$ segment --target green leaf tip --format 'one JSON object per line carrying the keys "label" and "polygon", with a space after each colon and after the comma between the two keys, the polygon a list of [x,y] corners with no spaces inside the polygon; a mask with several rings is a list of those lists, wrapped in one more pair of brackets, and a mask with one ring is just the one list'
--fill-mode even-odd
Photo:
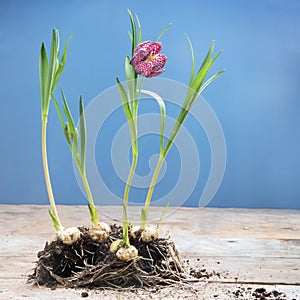
{"label": "green leaf tip", "polygon": [[91,219],[91,223],[94,225],[97,225],[98,223],[98,216],[96,208],[90,204],[88,204],[88,207]]}
{"label": "green leaf tip", "polygon": [[85,169],[86,151],[86,127],[85,122],[84,107],[83,102],[82,95],[80,95],[79,106],[80,125],[80,152],[81,168],[83,173]]}
{"label": "green leaf tip", "polygon": [[148,213],[146,212],[145,208],[142,208],[141,215],[141,228],[144,229],[146,225],[148,217]]}
{"label": "green leaf tip", "polygon": [[59,222],[55,216],[52,212],[50,208],[48,208],[48,212],[52,220],[55,230],[57,231],[61,229],[61,226]]}
{"label": "green leaf tip", "polygon": [[157,43],[168,30],[172,25],[172,23],[169,23],[162,31],[158,36],[156,40]]}
{"label": "green leaf tip", "polygon": [[170,205],[170,202],[168,202],[166,206],[162,212],[162,213],[159,220],[158,224],[157,228],[158,226],[158,230],[160,228],[164,217]]}
{"label": "green leaf tip", "polygon": [[128,230],[129,232],[129,225],[127,211],[127,207],[124,203],[123,206],[123,243],[128,246],[130,245]]}

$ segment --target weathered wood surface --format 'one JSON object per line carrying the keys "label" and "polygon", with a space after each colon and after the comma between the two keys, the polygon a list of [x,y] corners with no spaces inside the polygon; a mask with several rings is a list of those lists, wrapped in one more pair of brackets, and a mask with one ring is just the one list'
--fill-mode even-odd
{"label": "weathered wood surface", "polygon": [[[286,299],[300,299],[300,211],[284,210],[261,210],[206,208],[201,209],[189,208],[181,208],[174,211],[170,210],[171,214],[166,217],[163,224],[163,231],[169,231],[184,259],[189,259],[191,265],[220,273],[221,277],[215,276],[196,285],[194,290],[169,288],[156,291],[145,292],[138,290],[134,292],[126,291],[88,291],[89,295],[88,299],[220,299],[254,299],[251,293],[256,287],[263,287],[270,291],[275,290],[286,293]],[[26,283],[28,276],[33,270],[37,252],[43,248],[45,242],[52,235],[53,230],[46,206],[20,205],[0,205],[0,299],[82,299],[81,294],[83,290],[61,289],[52,290],[42,287],[37,287]],[[59,212],[65,226],[76,226],[90,223],[87,208],[80,206],[59,206]],[[121,207],[102,207],[103,219],[110,223],[116,222],[121,214]],[[134,206],[131,210],[131,220],[138,220],[140,208]],[[161,212],[161,208],[152,208],[151,216],[155,221]],[[234,293],[238,290],[247,291],[248,287],[250,292],[245,292],[242,298],[235,298]]]}

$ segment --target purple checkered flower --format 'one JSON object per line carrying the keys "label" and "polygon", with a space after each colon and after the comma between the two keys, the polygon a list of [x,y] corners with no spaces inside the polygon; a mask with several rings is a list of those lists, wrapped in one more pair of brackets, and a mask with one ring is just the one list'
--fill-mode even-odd
{"label": "purple checkered flower", "polygon": [[130,63],[134,68],[138,74],[147,77],[153,77],[157,76],[161,74],[165,71],[163,68],[166,62],[167,58],[164,54],[159,54],[162,49],[162,44],[158,42],[152,43],[149,40],[140,44],[135,48],[133,57],[130,62]]}

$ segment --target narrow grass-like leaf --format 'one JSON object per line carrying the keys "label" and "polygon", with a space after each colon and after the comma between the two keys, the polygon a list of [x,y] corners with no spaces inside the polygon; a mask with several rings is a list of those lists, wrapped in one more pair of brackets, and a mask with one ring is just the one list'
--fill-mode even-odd
{"label": "narrow grass-like leaf", "polygon": [[194,74],[195,70],[194,63],[194,52],[192,44],[190,39],[186,33],[185,32],[185,36],[188,42],[190,48],[191,56],[192,63],[191,72],[189,85],[190,87],[194,79]]}
{"label": "narrow grass-like leaf", "polygon": [[197,74],[195,79],[193,83],[192,84],[191,88],[198,92],[199,92],[200,89],[207,75],[207,74],[211,68],[215,61],[219,56],[221,53],[221,51],[219,51],[217,55],[212,59],[205,64],[199,71]]}
{"label": "narrow grass-like leaf", "polygon": [[70,130],[69,123],[68,122],[64,123],[64,122],[61,111],[56,99],[55,99],[53,95],[52,94],[53,99],[57,112],[60,122],[62,129],[63,132],[67,142],[72,154],[74,153],[73,148],[71,142],[72,139]]}
{"label": "narrow grass-like leaf", "polygon": [[86,131],[85,120],[84,109],[82,97],[80,94],[79,108],[80,120],[80,143],[81,143],[80,147],[81,161],[81,166],[83,172],[85,169],[85,165],[86,147]]}
{"label": "narrow grass-like leaf", "polygon": [[123,204],[123,241],[125,244],[126,245],[130,245],[128,233],[129,225],[127,211],[127,206]]}
{"label": "narrow grass-like leaf", "polygon": [[225,69],[224,69],[220,71],[208,79],[201,87],[199,91],[199,94],[201,94],[206,87],[211,83],[218,77],[226,71]]}
{"label": "narrow grass-like leaf", "polygon": [[137,33],[137,44],[140,44],[142,41],[142,30],[140,22],[138,17],[137,14],[135,15],[137,22],[137,30],[138,28]]}
{"label": "narrow grass-like leaf", "polygon": [[[213,64],[218,57],[221,53],[221,50],[212,60],[212,55],[214,48],[214,41],[213,41],[196,75],[192,83],[190,82],[190,86],[188,90],[186,98],[183,105],[176,122],[171,132],[169,139],[165,148],[163,156],[166,156],[174,141],[193,104],[197,97],[210,83],[224,72],[224,70],[220,71],[209,79],[203,84],[206,77]],[[192,52],[192,45],[188,37],[186,36],[190,46]],[[194,72],[192,69],[192,74]]]}
{"label": "narrow grass-like leaf", "polygon": [[48,79],[48,58],[44,43],[42,43],[39,59],[39,73],[40,87],[42,115],[47,115],[48,113],[48,108],[49,100],[47,95],[49,95],[48,88],[47,89]]}
{"label": "narrow grass-like leaf", "polygon": [[141,223],[140,221],[141,225],[141,228],[144,229],[146,225],[147,221],[148,218],[147,213],[145,209],[146,208],[142,208],[141,215]]}
{"label": "narrow grass-like leaf", "polygon": [[159,105],[160,113],[160,154],[163,155],[164,151],[164,136],[166,117],[166,109],[165,104],[162,98],[157,94],[151,91],[145,90],[141,90],[142,93],[147,94],[154,98],[158,104]]}
{"label": "narrow grass-like leaf", "polygon": [[172,23],[169,23],[162,31],[158,36],[156,40],[157,43],[168,30],[172,25]]}
{"label": "narrow grass-like leaf", "polygon": [[65,44],[63,54],[59,64],[55,73],[54,81],[53,82],[52,86],[52,90],[54,90],[57,84],[64,69],[66,63],[67,55],[67,49],[69,42],[73,37],[74,35],[72,34],[67,40]]}
{"label": "narrow grass-like leaf", "polygon": [[54,103],[59,119],[63,132],[64,131],[65,125],[61,110],[57,101],[54,95],[52,93],[52,99]]}
{"label": "narrow grass-like leaf", "polygon": [[159,229],[162,223],[162,221],[169,207],[170,203],[171,202],[168,202],[161,215],[158,223],[158,227],[157,225],[158,229]]}
{"label": "narrow grass-like leaf", "polygon": [[90,213],[92,225],[93,224],[95,225],[98,224],[98,216],[97,211],[94,206],[93,206],[90,204],[88,204],[89,213]]}
{"label": "narrow grass-like leaf", "polygon": [[131,42],[133,42],[133,38],[131,33],[128,31],[129,39],[130,37]]}
{"label": "narrow grass-like leaf", "polygon": [[56,231],[60,230],[61,228],[61,227],[60,223],[52,212],[50,208],[48,208],[48,211],[54,225]]}
{"label": "narrow grass-like leaf", "polygon": [[200,67],[198,72],[211,60],[212,54],[214,50],[215,42],[214,40],[213,40],[208,51],[206,56],[203,61]]}
{"label": "narrow grass-like leaf", "polygon": [[130,59],[128,55],[125,60],[125,69],[126,81],[128,93],[128,98],[129,106],[131,110],[131,114],[133,111],[133,106],[135,105],[136,99],[136,81],[137,75],[135,70],[131,64],[130,63]]}
{"label": "narrow grass-like leaf", "polygon": [[78,148],[79,144],[78,146],[79,137],[78,130],[75,126],[75,128],[73,140],[73,145],[74,149],[75,157],[80,163],[79,147]]}
{"label": "narrow grass-like leaf", "polygon": [[63,107],[64,111],[69,123],[70,128],[70,132],[72,137],[73,138],[75,134],[75,125],[73,119],[73,118],[69,109],[65,95],[63,90],[61,87],[61,92],[63,100]]}
{"label": "narrow grass-like leaf", "polygon": [[210,63],[209,61],[207,64],[202,67],[200,71],[196,74],[195,78],[191,86],[192,89],[196,91],[200,91],[199,90],[202,84],[205,79],[206,76],[212,65],[211,61]]}
{"label": "narrow grass-like leaf", "polygon": [[53,29],[52,37],[52,41],[51,48],[49,65],[48,80],[48,84],[47,88],[50,96],[54,90],[51,88],[53,88],[53,84],[58,62],[57,63],[58,57],[57,41],[59,38],[59,34],[57,30],[55,29]]}
{"label": "narrow grass-like leaf", "polygon": [[121,98],[123,104],[123,108],[127,119],[131,137],[132,143],[132,147],[133,155],[138,155],[137,141],[136,138],[137,134],[136,130],[136,126],[135,121],[130,108],[128,99],[127,95],[123,86],[117,76],[116,80],[118,85]]}
{"label": "narrow grass-like leaf", "polygon": [[168,152],[173,144],[175,138],[182,124],[182,122],[181,124],[178,120],[178,118],[172,130],[170,135],[166,146],[163,153],[163,157],[165,158]]}
{"label": "narrow grass-like leaf", "polygon": [[131,110],[129,104],[128,98],[126,94],[125,90],[123,86],[117,76],[116,80],[118,85],[121,98],[123,105],[124,110],[127,120],[128,120],[132,119],[132,115]]}
{"label": "narrow grass-like leaf", "polygon": [[134,50],[137,44],[135,43],[137,43],[136,28],[135,22],[132,14],[130,10],[128,8],[128,12],[130,19],[132,30],[132,55],[133,57]]}

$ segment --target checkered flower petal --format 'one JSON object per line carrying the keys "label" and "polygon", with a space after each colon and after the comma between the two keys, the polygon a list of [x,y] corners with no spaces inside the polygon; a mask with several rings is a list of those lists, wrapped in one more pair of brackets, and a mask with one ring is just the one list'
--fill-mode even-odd
{"label": "checkered flower petal", "polygon": [[162,44],[158,42],[152,43],[149,40],[140,44],[135,48],[133,56],[130,63],[134,68],[137,73],[142,76],[149,77],[154,77],[159,75],[164,72],[163,68],[166,62],[167,58],[164,54],[159,54],[162,49]]}

